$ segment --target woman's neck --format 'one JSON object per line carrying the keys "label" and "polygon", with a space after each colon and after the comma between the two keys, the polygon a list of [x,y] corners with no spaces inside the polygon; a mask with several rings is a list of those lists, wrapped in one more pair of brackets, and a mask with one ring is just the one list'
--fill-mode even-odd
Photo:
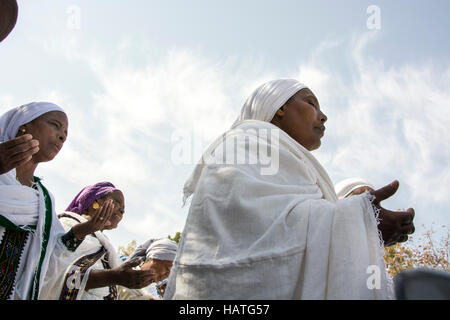
{"label": "woman's neck", "polygon": [[30,187],[32,187],[34,182],[34,176],[35,168],[36,170],[38,164],[31,161],[29,161],[29,162],[20,167],[16,168],[16,177],[19,182],[23,185]]}

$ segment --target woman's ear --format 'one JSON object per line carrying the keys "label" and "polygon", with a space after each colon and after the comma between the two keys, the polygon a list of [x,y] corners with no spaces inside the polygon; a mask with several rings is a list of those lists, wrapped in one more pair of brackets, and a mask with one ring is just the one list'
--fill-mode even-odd
{"label": "woman's ear", "polygon": [[280,119],[284,117],[285,113],[285,106],[283,105],[282,107],[278,109],[275,115],[276,117],[280,118]]}
{"label": "woman's ear", "polygon": [[271,123],[279,127],[280,125],[281,120],[282,120],[285,114],[284,106],[283,106],[277,110],[271,122]]}
{"label": "woman's ear", "polygon": [[21,136],[27,133],[27,131],[25,127],[26,126],[20,126],[18,130],[18,132],[17,136]]}

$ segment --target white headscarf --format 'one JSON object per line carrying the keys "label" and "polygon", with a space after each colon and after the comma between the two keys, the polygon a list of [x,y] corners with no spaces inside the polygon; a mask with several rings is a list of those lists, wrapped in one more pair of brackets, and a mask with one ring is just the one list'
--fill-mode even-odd
{"label": "white headscarf", "polygon": [[[230,129],[233,129],[243,121],[248,120],[258,120],[266,122],[271,122],[275,114],[291,97],[299,91],[308,87],[294,79],[279,79],[267,82],[257,88],[246,101],[241,110],[240,114]],[[183,203],[185,204],[187,199],[194,193],[202,171],[212,152],[223,139],[226,133],[224,133],[213,142],[208,148],[196,166],[193,173],[184,185],[184,194]]]}
{"label": "white headscarf", "polygon": [[0,142],[4,142],[15,138],[18,132],[19,127],[34,120],[35,119],[44,114],[53,111],[59,111],[65,113],[63,109],[57,105],[49,102],[31,102],[33,103],[26,104],[8,111],[0,117]]}
{"label": "white headscarf", "polygon": [[345,198],[347,196],[356,189],[362,187],[367,186],[373,189],[374,189],[373,185],[372,185],[365,180],[361,178],[350,178],[342,181],[337,184],[336,183],[335,190],[337,195],[339,199]]}
{"label": "white headscarf", "polygon": [[164,238],[155,241],[149,246],[146,252],[146,259],[151,259],[149,258],[168,261],[172,261],[175,259],[178,247],[176,242],[169,239]]}
{"label": "white headscarf", "polygon": [[[47,213],[46,203],[43,191],[40,187],[36,190],[20,184],[16,179],[16,169],[12,170],[0,176],[0,215],[7,219],[17,226],[36,226],[36,230],[30,233],[31,240],[27,254],[20,259],[24,259],[20,278],[16,278],[15,289],[15,294],[24,299],[28,296],[31,285],[39,260],[43,257],[40,274],[39,289],[43,284],[45,275],[50,261],[57,261],[61,255],[69,251],[58,240],[65,232],[58,220],[54,208],[54,197],[49,193],[52,205],[51,210],[51,215]],[[65,112],[62,108],[52,103],[44,102],[34,102],[13,109],[0,116],[0,142],[8,141],[16,137],[19,127],[31,121],[48,112],[55,111]],[[42,250],[45,236],[49,238],[46,249]],[[50,234],[45,233],[45,229],[48,224],[51,220]]]}

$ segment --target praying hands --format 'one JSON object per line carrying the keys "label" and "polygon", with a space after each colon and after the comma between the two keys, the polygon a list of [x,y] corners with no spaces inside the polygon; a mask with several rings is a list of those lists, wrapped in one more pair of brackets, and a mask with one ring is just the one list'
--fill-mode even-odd
{"label": "praying hands", "polygon": [[31,134],[26,134],[2,143],[0,143],[0,174],[4,174],[26,163],[31,160],[33,155],[39,151],[39,141],[34,139]]}
{"label": "praying hands", "polygon": [[101,231],[110,224],[109,220],[112,216],[114,212],[115,206],[112,200],[109,199],[103,203],[99,208],[97,213],[93,217],[87,221],[83,223],[78,224],[72,227],[72,231],[77,239],[83,239],[84,237],[97,231]]}

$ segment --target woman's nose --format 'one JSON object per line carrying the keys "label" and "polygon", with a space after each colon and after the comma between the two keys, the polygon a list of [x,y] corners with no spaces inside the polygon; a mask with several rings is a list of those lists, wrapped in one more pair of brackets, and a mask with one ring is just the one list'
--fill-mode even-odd
{"label": "woman's nose", "polygon": [[323,123],[325,123],[328,119],[326,115],[321,111],[320,112],[320,121]]}
{"label": "woman's nose", "polygon": [[60,141],[63,143],[65,142],[67,138],[67,134],[65,133],[60,133],[59,136]]}

